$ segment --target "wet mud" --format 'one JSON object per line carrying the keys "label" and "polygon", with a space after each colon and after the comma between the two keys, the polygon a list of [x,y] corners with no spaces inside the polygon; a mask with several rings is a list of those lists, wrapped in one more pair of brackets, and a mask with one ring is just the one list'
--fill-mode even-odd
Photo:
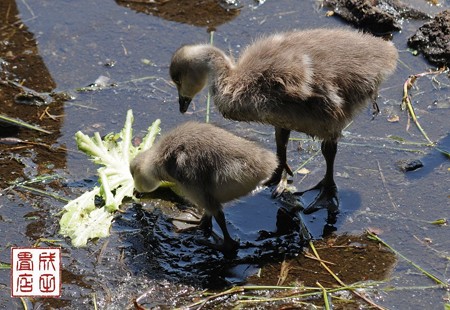
{"label": "wet mud", "polygon": [[[9,182],[27,179],[30,175],[23,175],[24,167],[31,165],[37,166],[33,174],[38,175],[51,173],[54,169],[63,168],[65,164],[65,151],[63,146],[56,145],[60,132],[61,120],[64,113],[64,101],[42,100],[38,93],[47,94],[46,98],[51,98],[48,94],[52,92],[56,86],[44,62],[39,53],[35,39],[18,17],[18,11],[15,1],[8,0],[0,2],[0,24],[3,25],[0,35],[0,90],[1,114],[34,125],[36,125],[52,133],[47,134],[17,126],[8,122],[0,120],[0,173],[0,188],[7,188]],[[7,156],[7,154],[14,154],[14,156]],[[27,90],[34,89],[33,93]]]}
{"label": "wet mud", "polygon": [[333,10],[332,12],[351,24],[359,28],[364,29],[374,34],[381,35],[401,30],[402,28],[403,19],[421,19],[425,20],[431,18],[427,14],[409,6],[408,4],[397,0],[325,0],[324,5]]}
{"label": "wet mud", "polygon": [[450,66],[450,10],[444,10],[438,14],[430,21],[419,28],[415,34],[408,39],[408,46],[422,53],[430,62],[439,66]]}
{"label": "wet mud", "polygon": [[[262,192],[246,198],[244,203],[249,208],[265,216],[256,220],[254,229],[248,226],[238,230],[233,220],[240,221],[239,217],[232,213],[229,217],[230,234],[241,243],[237,253],[235,257],[226,257],[218,251],[210,248],[205,242],[218,243],[222,242],[221,236],[216,233],[211,237],[207,238],[201,231],[191,226],[187,232],[179,228],[171,218],[182,218],[187,214],[197,213],[201,218],[201,213],[188,205],[179,198],[175,208],[159,208],[154,206],[152,200],[148,200],[144,207],[140,204],[135,204],[125,214],[119,215],[115,222],[118,227],[139,231],[139,234],[123,234],[124,242],[130,245],[127,256],[135,269],[155,273],[151,268],[158,268],[157,274],[165,275],[166,280],[180,281],[211,289],[222,289],[233,285],[246,283],[246,277],[254,272],[255,268],[269,262],[279,261],[287,257],[296,257],[311,238],[310,234],[299,216],[299,209],[270,200],[270,191],[267,189]],[[237,273],[233,274],[233,269],[250,270],[242,274]],[[175,194],[166,191],[165,200]],[[138,264],[135,257],[144,257]],[[220,233],[220,228],[214,230]]]}
{"label": "wet mud", "polygon": [[[288,218],[285,214],[288,207],[280,205],[277,214],[278,218],[281,210],[283,214],[276,224],[282,227],[294,227],[290,232],[268,231],[262,230],[252,233],[240,231],[239,236],[241,245],[235,258],[224,258],[222,254],[205,246],[201,241],[206,239],[200,231],[177,232],[167,213],[176,217],[183,213],[178,210],[172,212],[152,207],[151,203],[144,208],[139,203],[117,218],[115,225],[133,233],[121,233],[121,240],[126,244],[124,257],[126,264],[137,272],[150,275],[159,274],[161,283],[166,283],[175,290],[182,290],[185,294],[180,298],[162,298],[158,289],[144,292],[136,298],[136,303],[140,306],[148,309],[156,306],[169,309],[174,306],[181,307],[191,304],[193,299],[200,298],[198,290],[188,289],[191,284],[200,290],[207,289],[212,294],[236,285],[260,285],[261,287],[295,285],[314,287],[318,282],[327,287],[332,287],[338,285],[333,276],[320,268],[320,264],[312,255],[308,247],[309,235],[305,227],[303,231],[299,230],[300,215],[294,210]],[[331,234],[326,238],[315,242],[315,246],[322,260],[328,264],[344,283],[351,283],[373,281],[381,281],[388,278],[397,260],[392,252],[366,236],[337,235]],[[231,295],[226,298],[204,305],[204,309],[214,309],[218,307],[233,307],[236,296]],[[356,308],[365,304],[361,300],[356,299],[342,303],[335,303],[336,309],[347,309],[349,303]],[[290,306],[290,301],[264,303],[261,307],[265,309]],[[267,289],[264,294],[268,296],[280,297],[280,291]],[[314,304],[314,298],[305,298],[304,301]],[[168,283],[179,283],[176,287]],[[251,205],[253,201],[246,201]]]}

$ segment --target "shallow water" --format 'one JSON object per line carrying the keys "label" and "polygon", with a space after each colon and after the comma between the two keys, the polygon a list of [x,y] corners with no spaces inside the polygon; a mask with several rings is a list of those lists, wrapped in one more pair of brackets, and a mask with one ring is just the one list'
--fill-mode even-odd
{"label": "shallow water", "polygon": [[[103,134],[121,129],[128,109],[133,109],[135,134],[139,135],[157,118],[162,119],[162,133],[186,120],[205,121],[206,91],[196,97],[189,115],[179,114],[176,90],[169,82],[168,67],[171,55],[181,44],[210,41],[208,30],[214,29],[214,44],[236,56],[255,38],[263,34],[292,29],[345,26],[338,18],[325,16],[326,11],[316,1],[267,1],[260,5],[250,1],[241,1],[239,7],[219,18],[202,20],[206,13],[195,7],[180,19],[173,18],[172,8],[144,13],[128,8],[119,1],[94,1],[6,0],[0,6],[2,34],[0,55],[2,80],[12,80],[38,92],[58,92],[73,96],[70,100],[53,99],[45,115],[45,107],[14,104],[13,97],[19,91],[11,84],[0,84],[0,113],[19,118],[52,131],[49,135],[21,129],[16,137],[14,128],[0,127],[1,137],[14,137],[43,144],[0,144],[1,191],[0,196],[0,262],[9,262],[9,246],[31,246],[40,238],[63,239],[56,244],[63,246],[63,295],[58,299],[32,299],[26,301],[30,307],[78,309],[92,308],[94,292],[100,309],[122,309],[131,307],[134,299],[149,291],[144,299],[147,307],[173,308],[189,304],[198,289],[240,284],[263,267],[261,274],[280,263],[286,253],[293,255],[302,245],[303,238],[297,231],[277,235],[277,215],[286,203],[271,199],[267,190],[228,204],[225,211],[231,235],[240,239],[243,248],[234,262],[198,243],[203,237],[200,233],[176,233],[167,218],[187,206],[184,202],[165,192],[153,199],[145,199],[142,209],[129,203],[124,205],[125,213],[118,215],[109,238],[99,240],[83,249],[75,249],[58,234],[58,213],[65,203],[15,186],[6,190],[11,180],[29,180],[42,175],[54,175],[53,179],[33,185],[63,197],[74,198],[94,185],[96,169],[76,147],[73,134],[80,129],[89,135],[98,130]],[[426,71],[434,67],[406,49],[406,40],[423,22],[403,21],[403,31],[393,34],[393,41],[401,53],[397,72],[381,87],[378,102],[382,113],[372,121],[369,107],[345,130],[336,159],[336,181],[340,189],[341,212],[334,223],[328,223],[325,211],[293,218],[293,227],[302,221],[315,239],[331,233],[358,235],[368,228],[379,231],[382,238],[395,249],[444,281],[449,282],[449,227],[430,224],[434,220],[449,217],[449,160],[433,148],[425,146],[426,141],[413,123],[409,124],[407,113],[399,110],[404,82],[409,75]],[[441,309],[449,293],[439,288],[423,289],[435,283],[399,257],[395,264],[390,260],[383,287],[408,287],[387,292],[382,290],[375,295],[377,304],[390,309]],[[450,150],[449,125],[450,83],[449,77],[443,74],[433,79],[431,75],[418,79],[410,92],[420,122],[431,139],[444,149]],[[300,134],[294,134],[288,153],[290,167],[296,168],[307,161],[308,175],[296,174],[291,185],[300,190],[312,187],[322,177],[325,167],[318,142]],[[227,121],[212,107],[211,122],[274,150],[273,129],[267,126]],[[10,309],[22,307],[20,299],[10,299],[9,270],[0,270],[0,306]],[[425,166],[417,171],[404,173],[398,169],[397,161],[420,159]],[[101,76],[108,77],[114,86],[94,91],[76,91],[95,82]],[[449,1],[441,1],[441,7],[431,6],[424,1],[415,0],[410,3],[431,14],[450,7]],[[417,144],[399,143],[388,136],[397,136]],[[276,284],[275,274],[271,273],[263,284]],[[367,280],[380,279],[367,271]],[[298,277],[298,281],[315,279],[305,274],[305,279]],[[301,203],[307,204],[313,197],[307,196]],[[205,1],[207,6],[215,6],[215,1]],[[355,264],[355,274],[363,272]],[[269,302],[265,308],[274,308]],[[390,122],[397,115],[398,121]]]}

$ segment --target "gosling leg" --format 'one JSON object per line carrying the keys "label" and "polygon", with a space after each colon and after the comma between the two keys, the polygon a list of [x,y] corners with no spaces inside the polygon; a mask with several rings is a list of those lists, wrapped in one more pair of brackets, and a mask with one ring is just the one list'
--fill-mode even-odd
{"label": "gosling leg", "polygon": [[198,227],[200,229],[204,231],[205,235],[210,236],[212,232],[212,216],[205,213],[200,220]]}
{"label": "gosling leg", "polygon": [[274,191],[272,193],[272,197],[276,197],[280,196],[286,187],[287,182],[287,178],[286,173],[293,176],[293,172],[287,163],[287,146],[289,139],[290,134],[290,130],[278,127],[275,127],[275,134],[277,150],[277,155],[279,163],[271,178],[265,182],[265,185],[273,185],[278,184]]}
{"label": "gosling leg", "polygon": [[200,243],[223,253],[225,257],[234,257],[237,253],[237,251],[240,243],[232,239],[228,231],[226,223],[225,216],[223,212],[221,204],[211,197],[205,197],[205,205],[204,209],[207,210],[201,220],[200,226],[212,232],[212,217],[213,215],[220,228],[222,232],[223,236],[223,242],[218,244],[214,243],[204,240],[199,240]]}
{"label": "gosling leg", "polygon": [[305,191],[294,193],[300,196],[309,191],[318,189],[320,192],[312,203],[303,211],[305,214],[309,214],[323,208],[327,208],[331,213],[337,213],[339,208],[338,190],[334,180],[334,162],[337,151],[337,140],[333,139],[334,140],[324,140],[321,145],[321,150],[326,162],[326,173],[323,179],[315,186]]}
{"label": "gosling leg", "polygon": [[222,231],[224,240],[223,244],[217,248],[221,251],[227,256],[228,255],[235,255],[239,246],[239,242],[238,242],[231,238],[227,229],[225,218],[224,214],[222,210],[219,210],[214,216],[214,217]]}

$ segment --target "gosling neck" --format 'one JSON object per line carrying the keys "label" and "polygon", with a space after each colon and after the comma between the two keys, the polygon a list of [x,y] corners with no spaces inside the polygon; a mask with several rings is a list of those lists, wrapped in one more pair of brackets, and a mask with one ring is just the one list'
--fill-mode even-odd
{"label": "gosling neck", "polygon": [[202,47],[203,53],[202,58],[206,61],[208,69],[208,78],[210,86],[214,91],[217,81],[222,79],[228,76],[230,72],[234,67],[234,63],[232,59],[226,55],[223,51],[213,46],[209,45],[203,45]]}

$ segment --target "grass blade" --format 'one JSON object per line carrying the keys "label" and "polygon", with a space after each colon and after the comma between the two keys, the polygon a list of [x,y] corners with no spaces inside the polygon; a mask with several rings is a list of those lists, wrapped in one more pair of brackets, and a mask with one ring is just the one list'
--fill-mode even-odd
{"label": "grass blade", "polygon": [[414,267],[441,286],[445,288],[448,288],[448,284],[443,281],[427,271],[412,261],[396,250],[379,237],[371,232],[367,231],[366,233],[370,239],[375,240],[381,243],[392,251],[397,255],[409,263]]}
{"label": "grass blade", "polygon": [[19,119],[15,119],[7,116],[5,115],[0,114],[0,120],[1,120],[7,123],[22,127],[29,129],[35,130],[44,133],[49,134],[53,133],[38,126],[32,125],[25,122]]}

